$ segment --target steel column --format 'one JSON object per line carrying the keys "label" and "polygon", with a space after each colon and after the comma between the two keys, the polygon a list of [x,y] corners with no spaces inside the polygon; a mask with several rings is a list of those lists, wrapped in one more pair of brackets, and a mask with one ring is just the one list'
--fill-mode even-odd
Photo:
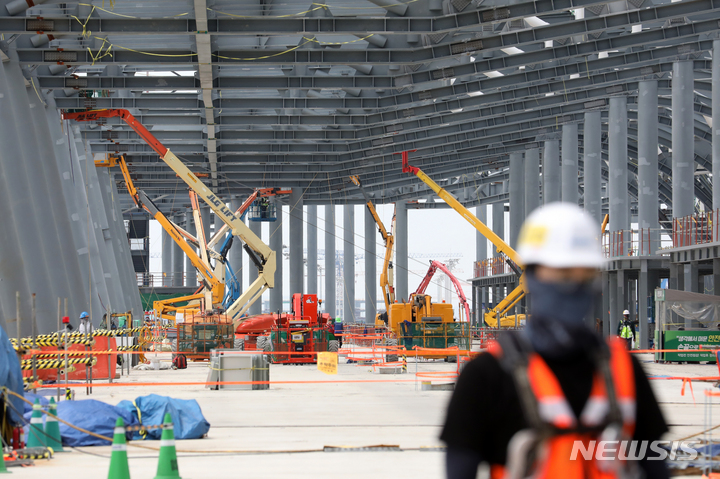
{"label": "steel column", "polygon": [[544,149],[542,165],[543,185],[542,190],[543,204],[546,204],[557,201],[561,201],[561,182],[560,155],[559,140],[546,140],[544,143]]}
{"label": "steel column", "polygon": [[647,297],[652,297],[653,293],[653,289],[649,281],[648,264],[647,260],[641,260],[641,267],[638,278],[638,326],[639,333],[637,338],[639,347],[641,349],[647,349],[649,344],[648,337],[648,322]]}
{"label": "steel column", "polygon": [[522,153],[510,153],[509,172],[509,204],[510,220],[509,243],[512,248],[517,248],[517,241],[520,229],[525,216],[524,207],[524,166]]}
{"label": "steel column", "polygon": [[[716,119],[720,118],[720,40],[713,40],[712,68],[712,118]],[[717,176],[720,171],[720,129],[718,124],[713,124],[711,128],[712,136],[712,163],[713,171]],[[720,183],[714,176],[713,181],[713,208],[716,209],[720,208]],[[713,238],[715,242],[719,238]]]}
{"label": "steel column", "polygon": [[[262,297],[257,299],[248,309],[248,316],[257,315],[263,313],[263,299],[268,296],[266,292]],[[249,221],[250,230],[262,239],[262,222],[256,221]],[[258,269],[254,264],[250,264],[248,272],[249,272],[249,277],[248,284],[252,284],[258,277]]]}
{"label": "steel column", "polygon": [[298,188],[292,188],[292,192],[289,200],[289,236],[288,240],[290,257],[289,270],[289,277],[290,295],[304,292],[304,269],[303,246],[304,241],[303,234],[303,212],[302,189]]}
{"label": "steel column", "polygon": [[[239,290],[243,292],[243,246],[241,241],[237,238],[235,238],[227,256],[230,265],[234,272],[239,285]],[[241,207],[243,200],[237,197],[233,197],[231,200],[231,207],[232,211],[236,211]],[[279,268],[283,260],[282,251],[279,251],[277,255],[277,268]]]}
{"label": "steel column", "polygon": [[277,257],[275,276],[275,287],[269,291],[269,308],[270,312],[281,312],[284,310],[283,297],[283,258],[282,250],[283,242],[283,212],[281,202],[275,197],[271,200],[276,208],[277,220],[269,223],[270,229],[270,236],[268,244],[271,249],[276,252],[276,259]]}
{"label": "steel column", "polygon": [[[173,242],[172,251],[172,257],[173,279],[172,286],[177,287],[184,286],[184,260],[185,256],[183,251],[177,243]],[[177,213],[173,221],[177,224],[182,224],[185,219],[185,213]]]}
{"label": "steel column", "polygon": [[163,276],[162,286],[171,286],[172,282],[172,248],[173,240],[169,234],[162,228],[161,238],[162,244],[162,278]]}
{"label": "steel column", "polygon": [[318,294],[318,234],[317,205],[307,205],[307,286],[305,292],[309,294]]}
{"label": "steel column", "polygon": [[406,201],[398,201],[396,204],[396,218],[395,249],[396,253],[395,258],[394,269],[396,288],[396,299],[400,302],[409,300],[408,277],[408,213]]}
{"label": "steel column", "polygon": [[[504,239],[505,237],[504,206],[504,203],[493,203],[492,206],[492,231],[501,238]],[[493,244],[493,256],[497,256],[497,249]]]}
{"label": "steel column", "polygon": [[601,137],[602,133],[601,122],[601,111],[585,112],[584,119],[584,130],[583,134],[584,156],[584,168],[583,172],[584,182],[584,208],[599,224],[602,219],[601,188],[601,174],[602,152]]}
{"label": "steel column", "polygon": [[[191,259],[187,256],[185,256],[185,286],[190,287],[195,287],[198,285],[197,278],[197,270],[193,265]],[[187,208],[185,215],[185,230],[192,235],[198,236],[194,219],[192,208]],[[195,251],[199,254],[199,249]]]}
{"label": "steel column", "polygon": [[694,84],[693,61],[678,61],[673,64],[672,89],[672,181],[673,203],[672,208],[673,218],[692,215],[694,211],[694,108],[693,104]]}
{"label": "steel column", "polygon": [[363,208],[364,212],[365,236],[364,241],[365,253],[365,322],[369,324],[374,322],[377,309],[377,286],[378,282],[377,269],[376,239],[377,237],[375,220],[367,208]]}
{"label": "steel column", "polygon": [[344,280],[343,311],[343,323],[359,322],[355,314],[355,266],[354,223],[355,219],[354,210],[354,205],[343,205],[343,210],[344,214],[343,221],[344,235],[343,233],[344,247],[343,276]]}
{"label": "steel column", "polygon": [[324,297],[325,310],[332,318],[336,317],[336,242],[336,230],[335,205],[325,205],[325,299]]}
{"label": "steel column", "polygon": [[[485,287],[472,287],[478,291],[473,293],[473,298],[476,298],[476,303],[473,309],[475,316],[474,320],[475,324],[482,324],[483,312],[483,305],[486,301],[487,292]],[[488,242],[487,238],[478,231],[476,233],[476,261],[482,261],[488,259],[487,248]],[[476,215],[479,220],[486,224],[487,224],[487,205],[481,205],[476,207]],[[473,278],[475,275],[473,271]]]}
{"label": "steel column", "polygon": [[[658,146],[658,84],[656,80],[639,82],[638,116],[638,226],[641,231],[644,229],[648,231],[647,239],[651,253],[660,248],[658,211],[659,207],[658,184]],[[644,233],[641,237],[645,245],[646,238]]]}
{"label": "steel column", "polygon": [[524,216],[526,217],[540,205],[540,178],[539,155],[539,149],[534,149],[526,150],[524,162],[524,179],[525,185],[524,198],[525,202],[524,207]]}
{"label": "steel column", "polygon": [[578,159],[579,155],[578,144],[578,124],[566,124],[562,126],[562,146],[561,150],[562,158],[562,166],[561,170],[562,180],[562,201],[578,204]]}
{"label": "steel column", "polygon": [[[609,174],[608,186],[609,208],[609,229],[610,233],[630,229],[628,192],[627,143],[627,97],[610,97],[609,122],[608,126]],[[623,243],[617,250],[618,256],[624,256],[627,244]],[[613,327],[617,326],[613,322]]]}
{"label": "steel column", "polygon": [[621,282],[619,281],[617,272],[609,272],[609,283],[608,287],[609,293],[609,335],[616,335],[619,320],[622,316],[623,306],[622,299],[618,294],[618,286]]}

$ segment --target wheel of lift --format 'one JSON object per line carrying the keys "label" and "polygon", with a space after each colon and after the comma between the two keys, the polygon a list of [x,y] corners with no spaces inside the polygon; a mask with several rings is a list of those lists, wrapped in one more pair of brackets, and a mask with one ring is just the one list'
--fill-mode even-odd
{"label": "wheel of lift", "polygon": [[331,352],[338,352],[339,348],[339,341],[337,340],[330,340],[328,343],[328,351]]}
{"label": "wheel of lift", "polygon": [[243,350],[244,350],[244,339],[242,338],[235,338],[234,341],[234,346],[233,344],[234,349]]}

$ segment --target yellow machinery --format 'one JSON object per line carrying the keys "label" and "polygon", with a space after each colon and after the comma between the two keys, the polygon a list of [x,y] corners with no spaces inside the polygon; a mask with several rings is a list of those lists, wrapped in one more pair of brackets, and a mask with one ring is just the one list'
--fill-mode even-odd
{"label": "yellow machinery", "polygon": [[401,323],[406,321],[412,323],[429,321],[434,322],[450,323],[454,322],[454,315],[452,305],[447,303],[432,303],[430,295],[422,294],[418,295],[412,294],[408,303],[396,303],[391,305],[388,325],[392,331],[397,332],[401,330]]}
{"label": "yellow machinery", "polygon": [[402,159],[402,171],[414,174],[425,183],[442,199],[480,232],[485,237],[491,241],[496,248],[498,253],[504,255],[508,264],[520,276],[519,285],[492,309],[485,313],[484,320],[489,327],[508,327],[516,325],[515,317],[512,321],[504,319],[507,314],[526,294],[519,258],[515,251],[455,198],[431,179],[419,168],[409,165],[409,153],[417,150],[401,151]]}

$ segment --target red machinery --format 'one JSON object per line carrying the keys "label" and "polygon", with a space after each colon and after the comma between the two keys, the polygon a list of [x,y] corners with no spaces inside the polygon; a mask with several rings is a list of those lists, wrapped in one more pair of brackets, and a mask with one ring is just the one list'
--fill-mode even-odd
{"label": "red machinery", "polygon": [[292,295],[292,314],[285,317],[286,321],[279,321],[272,329],[271,338],[273,350],[277,352],[288,352],[293,354],[279,354],[275,356],[274,362],[288,364],[301,364],[316,363],[317,359],[315,352],[328,351],[332,326],[330,315],[326,313],[318,313],[319,302],[316,294],[297,294]]}
{"label": "red machinery", "polygon": [[446,265],[438,261],[432,260],[428,271],[414,294],[419,295],[424,294],[432,278],[437,270],[438,269],[445,273],[454,285],[460,302],[464,307],[466,316],[464,321],[469,321],[470,315],[470,311],[468,303],[463,290],[458,280],[451,272]]}

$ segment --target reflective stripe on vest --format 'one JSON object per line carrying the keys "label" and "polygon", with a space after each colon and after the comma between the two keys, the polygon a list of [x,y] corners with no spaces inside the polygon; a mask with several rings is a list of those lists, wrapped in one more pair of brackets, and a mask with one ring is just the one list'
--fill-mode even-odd
{"label": "reflective stripe on vest", "polygon": [[[578,419],[573,412],[555,375],[538,354],[531,354],[528,359],[528,374],[532,391],[536,398],[541,420],[559,429],[573,429],[580,425],[588,427],[601,426],[605,421],[610,410],[610,405],[603,377],[599,372],[595,373],[590,395]],[[589,450],[592,441],[597,441],[597,434],[570,432],[552,437],[539,445],[536,465],[532,479],[569,478],[614,479],[618,477],[617,471],[611,468],[619,465],[620,461],[604,461],[610,464],[601,464],[593,459],[586,461],[582,455],[576,455],[576,460],[570,460],[575,441],[581,441],[585,450]],[[636,406],[634,374],[632,362],[623,340],[616,337],[608,341],[611,355],[609,364],[617,403],[623,418],[623,435],[631,438],[634,431]],[[505,467],[495,464],[491,466],[491,478],[496,479],[505,477]],[[498,357],[503,353],[498,346],[491,352]]]}

